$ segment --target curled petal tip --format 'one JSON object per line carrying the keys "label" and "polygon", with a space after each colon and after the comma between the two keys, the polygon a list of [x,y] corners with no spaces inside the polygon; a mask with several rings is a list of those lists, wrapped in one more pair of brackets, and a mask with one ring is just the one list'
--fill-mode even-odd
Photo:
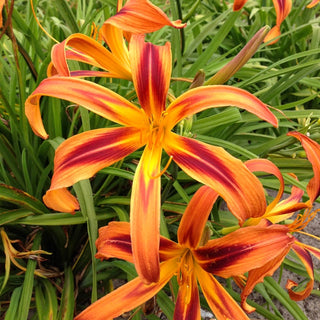
{"label": "curled petal tip", "polygon": [[279,39],[276,37],[280,36],[281,32],[280,31],[280,27],[276,25],[270,30],[264,39],[264,42],[268,44],[266,45],[272,45],[276,43]]}
{"label": "curled petal tip", "polygon": [[74,214],[75,211],[80,209],[79,203],[78,202],[76,198],[65,188],[60,188],[62,189],[48,190],[46,193],[43,198],[43,200],[46,206],[54,210],[61,212],[66,212]]}

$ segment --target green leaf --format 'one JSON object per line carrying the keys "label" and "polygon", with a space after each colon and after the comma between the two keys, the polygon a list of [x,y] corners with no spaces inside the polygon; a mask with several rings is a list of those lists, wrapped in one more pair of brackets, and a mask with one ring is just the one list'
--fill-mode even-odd
{"label": "green leaf", "polygon": [[[34,260],[29,259],[27,265],[24,281],[22,288],[21,298],[20,298],[18,310],[18,315],[17,319],[22,320],[27,320],[29,312],[28,311],[30,307],[33,290],[34,280],[34,273],[36,268],[37,262],[38,261]],[[38,232],[35,237],[33,243],[32,250],[38,250],[40,246],[42,234]]]}
{"label": "green leaf", "polygon": [[35,213],[38,214],[43,214],[43,213],[48,211],[48,209],[38,200],[27,193],[23,191],[7,185],[0,183],[0,200],[3,201],[11,203],[23,208],[30,210]]}
{"label": "green leaf", "polygon": [[64,283],[61,300],[60,307],[58,315],[58,320],[73,320],[75,302],[74,289],[74,276],[72,270],[70,266],[65,267],[64,275],[65,275],[64,279]]}

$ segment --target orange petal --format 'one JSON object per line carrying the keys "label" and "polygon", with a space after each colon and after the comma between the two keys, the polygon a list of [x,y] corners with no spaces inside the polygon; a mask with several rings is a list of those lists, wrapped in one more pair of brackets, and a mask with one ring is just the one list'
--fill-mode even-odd
{"label": "orange petal", "polygon": [[280,27],[281,24],[288,15],[290,13],[292,5],[292,1],[290,0],[273,0],[273,2],[277,16],[276,25]]}
{"label": "orange petal", "polygon": [[47,70],[48,76],[58,75],[61,76],[70,76],[70,73],[69,68],[66,61],[66,55],[65,51],[66,41],[68,40],[64,40],[63,42],[56,44],[52,47],[51,54],[51,60],[52,66],[51,63]]}
{"label": "orange petal", "polygon": [[189,276],[188,281],[182,280],[186,282],[179,286],[178,297],[175,306],[174,316],[174,320],[190,320],[188,319],[197,320],[201,320],[200,311],[200,306],[199,293],[196,278],[194,272],[192,271]]}
{"label": "orange petal", "polygon": [[253,95],[246,91],[238,88],[224,85],[218,85],[216,86],[208,86],[195,88],[187,91],[172,102],[166,110],[168,114],[165,119],[167,122],[169,127],[173,128],[178,122],[187,117],[194,114],[207,109],[212,108],[228,106],[235,106],[246,110],[256,115],[260,118],[269,122],[274,126],[278,125],[277,119],[268,108],[266,105]]}
{"label": "orange petal", "polygon": [[245,162],[245,164],[250,171],[253,172],[259,172],[257,171],[265,172],[271,174],[275,176],[279,179],[280,185],[278,193],[274,200],[273,200],[271,204],[269,204],[267,208],[267,212],[271,210],[279,201],[281,198],[283,194],[284,188],[284,180],[282,175],[280,171],[276,165],[275,165],[270,161],[266,159],[253,159]]}
{"label": "orange petal", "polygon": [[133,259],[131,247],[130,224],[126,222],[110,222],[108,225],[99,229],[99,236],[96,241],[97,253],[95,257],[102,260],[104,259],[115,258],[122,259],[127,261],[133,263]]}
{"label": "orange petal", "polygon": [[301,243],[297,242],[292,247],[293,250],[297,255],[304,265],[308,274],[310,278],[310,280],[307,284],[304,290],[298,291],[293,291],[292,289],[293,287],[298,285],[297,283],[291,280],[288,280],[286,285],[290,298],[295,301],[299,301],[304,299],[308,297],[310,294],[313,288],[314,282],[314,277],[313,264],[312,259],[309,253],[304,247],[305,246]]}
{"label": "orange petal", "polygon": [[[112,221],[106,226],[99,229],[99,236],[96,242],[96,246],[98,250],[96,258],[100,259],[104,259],[115,258],[122,259],[133,263],[132,246],[131,241],[130,228],[130,224],[126,222],[116,222]],[[160,236],[160,262],[174,258],[180,254],[181,249],[180,245],[164,237]]]}
{"label": "orange petal", "polygon": [[307,6],[307,8],[311,8],[317,5],[320,1],[320,0],[314,0],[310,2]]}
{"label": "orange petal", "polygon": [[289,219],[295,212],[308,207],[308,204],[301,202],[300,202],[304,192],[303,190],[295,186],[293,186],[291,190],[291,195],[287,198],[278,203],[276,206],[265,215],[266,218],[273,223],[277,223],[286,219]]}
{"label": "orange petal", "polygon": [[25,112],[34,133],[43,138],[47,138],[48,136],[44,128],[41,118],[39,103],[41,96],[49,96],[67,100],[81,105],[90,110],[112,121],[125,125],[140,126],[144,123],[145,119],[140,109],[135,106],[119,95],[108,89],[91,82],[85,80],[67,77],[52,77],[43,80],[34,92],[27,98],[25,105]]}
{"label": "orange petal", "polygon": [[209,187],[203,186],[196,192],[187,207],[184,213],[180,223],[177,236],[178,236],[178,240],[181,245],[184,245],[190,248],[196,248],[200,242],[203,231],[209,215],[214,203],[218,197],[218,193]]}
{"label": "orange petal", "polygon": [[317,198],[320,194],[320,145],[305,135],[301,133],[297,132],[290,132],[286,135],[292,136],[298,139],[301,143],[301,144],[305,151],[308,159],[311,162],[314,174],[314,176],[309,182],[307,186],[307,192],[310,198],[307,204],[311,205]]}
{"label": "orange petal", "polygon": [[112,24],[121,29],[132,33],[139,34],[143,34],[153,32],[160,29],[165,26],[171,26],[175,28],[182,28],[187,24],[182,24],[180,20],[174,21],[170,21],[164,12],[147,0],[128,0],[126,4],[122,8],[119,12],[110,18],[104,23]]}
{"label": "orange petal", "polygon": [[108,294],[91,305],[76,317],[75,320],[110,320],[141,305],[143,303],[150,299],[159,292],[170,279],[177,270],[177,265],[174,259],[161,263],[160,272],[160,277],[158,282],[147,285],[138,277]]}
{"label": "orange petal", "polygon": [[48,190],[45,195],[44,194],[43,200],[46,206],[60,212],[67,212],[74,213],[75,210],[79,210],[79,204],[76,198],[65,188],[61,188],[61,189],[52,190]]}
{"label": "orange petal", "polygon": [[121,42],[123,45],[116,50],[115,45],[113,47],[116,52],[111,52],[97,41],[85,35],[77,33],[70,36],[64,41],[61,43],[57,44],[53,47],[51,55],[53,64],[59,75],[68,76],[69,69],[66,60],[67,58],[73,60],[87,63],[97,67],[108,71],[116,77],[119,78],[131,80],[131,74],[128,56],[128,51],[124,44],[124,41],[122,32],[115,28],[111,28],[106,31],[107,35],[116,42],[119,47]]}
{"label": "orange petal", "polygon": [[[266,276],[272,276],[276,269],[280,266],[288,252],[290,251],[291,246],[290,244],[286,246],[286,245],[278,247],[278,254],[273,255],[271,260],[268,260],[269,255],[269,251],[267,248],[265,251],[266,263],[256,269],[249,271],[247,282],[245,287],[241,295],[241,303],[242,307],[245,311],[249,313],[254,311],[255,309],[247,304],[246,300],[248,296],[252,291],[256,284],[263,281]],[[272,250],[273,253],[273,247]]]}
{"label": "orange petal", "polygon": [[267,227],[258,225],[241,228],[221,238],[210,240],[206,245],[195,250],[194,255],[201,267],[210,273],[226,278],[240,275],[250,270],[262,267],[271,260],[278,256],[281,252],[289,250],[294,241],[294,237],[288,233],[288,227],[281,225],[271,225]]}
{"label": "orange petal", "polygon": [[96,172],[122,159],[142,146],[139,129],[130,127],[122,127],[118,128],[111,128],[90,130],[74,136],[64,141],[56,150],[54,162],[54,173],[52,179],[50,190],[71,186],[78,181],[92,177]]}
{"label": "orange petal", "polygon": [[[273,39],[277,37],[281,34],[280,27],[285,18],[287,17],[291,10],[292,5],[292,1],[290,0],[273,0],[273,2],[275,9],[277,17],[276,22],[276,26],[271,29],[264,40],[264,42],[268,42]],[[280,39],[276,39],[270,43],[267,45],[271,45],[277,42]]]}
{"label": "orange petal", "polygon": [[[276,37],[279,37],[281,34],[280,27],[277,25],[276,25],[269,31],[264,40],[265,43],[267,43],[268,41],[268,45],[276,44],[274,43],[278,42],[279,38]],[[270,42],[269,41],[273,40],[274,41]]]}
{"label": "orange petal", "polygon": [[131,229],[132,249],[136,268],[139,276],[147,283],[156,282],[159,278],[159,260],[160,220],[160,177],[154,178],[160,174],[160,164],[162,148],[151,147],[147,145],[140,160],[136,171],[134,177],[132,189],[130,218],[131,220]]}
{"label": "orange petal", "polygon": [[127,46],[125,42],[124,34],[122,30],[110,24],[105,23],[102,27],[100,31],[100,34],[103,39],[107,44],[109,48],[113,55],[117,57],[123,65],[123,67],[125,66],[129,71],[130,69],[130,77],[131,75],[131,70],[129,58],[129,54]]}
{"label": "orange petal", "polygon": [[217,319],[229,319],[246,320],[250,320],[240,307],[233,299],[219,282],[210,274],[201,269],[197,264],[195,268],[197,277],[201,287],[203,293],[210,307],[214,314]]}
{"label": "orange petal", "polygon": [[266,202],[263,187],[259,181],[245,166],[241,161],[233,157],[222,148],[213,146],[188,138],[179,136],[171,132],[165,137],[164,146],[166,151],[173,159],[188,175],[202,183],[212,188],[226,201],[230,211],[234,214],[241,224],[247,219],[251,217],[260,217],[266,211]]}
{"label": "orange petal", "polygon": [[3,23],[2,12],[5,2],[5,0],[0,0],[0,28],[4,27],[3,26]]}
{"label": "orange petal", "polygon": [[234,0],[233,9],[233,11],[237,11],[241,10],[247,1],[248,0]]}
{"label": "orange petal", "polygon": [[131,41],[129,53],[130,57],[132,74],[133,80],[140,104],[148,116],[153,119],[159,119],[162,113],[165,109],[166,96],[169,88],[171,73],[171,54],[170,43],[168,42],[163,46],[156,46],[150,43],[144,42],[144,37],[140,36],[134,36]]}

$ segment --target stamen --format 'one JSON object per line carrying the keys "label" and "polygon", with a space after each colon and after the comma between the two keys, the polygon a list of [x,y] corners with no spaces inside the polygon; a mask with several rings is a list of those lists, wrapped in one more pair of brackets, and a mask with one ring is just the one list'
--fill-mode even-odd
{"label": "stamen", "polygon": [[297,231],[298,233],[302,233],[300,234],[306,235],[315,239],[319,241],[320,241],[320,237],[318,237],[314,235],[310,234],[306,232],[301,231]]}
{"label": "stamen", "polygon": [[92,22],[91,26],[90,37],[96,40],[97,36],[99,32],[98,31],[98,26],[96,26],[95,22]]}
{"label": "stamen", "polygon": [[162,171],[158,174],[154,176],[151,176],[151,179],[155,179],[163,175],[168,168],[171,163],[171,162],[173,158],[173,156],[170,156],[170,157],[166,165]]}
{"label": "stamen", "polygon": [[30,0],[32,10],[33,14],[34,17],[37,23],[40,28],[48,37],[54,41],[54,42],[59,43],[59,41],[57,40],[47,32],[41,24],[36,15],[33,4],[33,0]]}
{"label": "stamen", "polygon": [[316,216],[320,209],[319,209],[312,211],[310,210],[312,209],[307,209],[303,214],[299,214],[295,220],[294,221],[294,222],[289,225],[288,225],[290,232],[301,232]]}

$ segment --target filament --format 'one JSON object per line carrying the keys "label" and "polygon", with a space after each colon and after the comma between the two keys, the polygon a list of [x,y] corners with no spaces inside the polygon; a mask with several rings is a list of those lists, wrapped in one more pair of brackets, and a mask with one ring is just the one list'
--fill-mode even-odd
{"label": "filament", "polygon": [[168,168],[171,163],[171,162],[173,158],[173,156],[170,156],[170,157],[166,165],[162,171],[158,174],[154,176],[151,176],[151,179],[155,179],[159,177],[165,173],[165,172]]}
{"label": "filament", "polygon": [[32,10],[33,14],[34,17],[37,23],[40,28],[48,37],[54,41],[54,42],[59,43],[59,41],[57,40],[47,32],[41,24],[36,15],[33,4],[33,0],[30,0]]}

